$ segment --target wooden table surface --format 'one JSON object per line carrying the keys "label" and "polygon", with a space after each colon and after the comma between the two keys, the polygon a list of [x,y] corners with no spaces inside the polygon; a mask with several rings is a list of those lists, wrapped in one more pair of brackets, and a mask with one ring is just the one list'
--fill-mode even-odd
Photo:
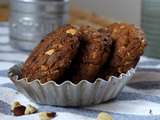
{"label": "wooden table surface", "polygon": [[[90,25],[96,27],[105,26],[111,23],[112,22],[107,19],[103,17],[99,16],[98,16],[95,14],[90,12],[84,11],[80,10],[82,9],[76,9],[79,7],[75,7],[74,5],[74,8],[71,4],[71,8],[69,12],[70,20],[69,18],[69,23],[81,25]],[[9,5],[0,5],[0,21],[8,21],[9,17]]]}

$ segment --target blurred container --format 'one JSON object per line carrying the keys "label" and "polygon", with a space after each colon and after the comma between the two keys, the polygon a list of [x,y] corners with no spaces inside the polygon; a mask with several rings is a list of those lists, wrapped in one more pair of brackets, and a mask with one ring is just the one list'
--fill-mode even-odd
{"label": "blurred container", "polygon": [[143,0],[142,7],[142,28],[144,29],[146,36],[146,37],[148,41],[148,45],[145,52],[145,55],[149,57],[160,58],[160,0]]}
{"label": "blurred container", "polygon": [[11,10],[10,17],[10,42],[12,46],[18,49],[29,51],[33,49],[45,35],[52,31],[59,26],[60,26],[66,23],[68,19],[68,10],[69,0],[10,0],[10,6]]}

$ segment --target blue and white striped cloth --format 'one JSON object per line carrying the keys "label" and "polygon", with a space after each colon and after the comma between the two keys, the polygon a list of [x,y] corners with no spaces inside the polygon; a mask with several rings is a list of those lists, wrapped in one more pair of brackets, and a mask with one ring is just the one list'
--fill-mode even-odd
{"label": "blue and white striped cloth", "polygon": [[14,49],[9,45],[8,30],[8,23],[0,23],[0,120],[38,120],[38,114],[28,115],[27,116],[15,117],[12,116],[9,110],[10,104],[14,101],[20,101],[23,105],[31,104],[35,105],[40,111],[54,111],[58,114],[55,120],[69,120],[73,119],[80,120],[95,120],[98,113],[102,111],[110,113],[113,117],[113,120],[160,120],[160,64],[159,60],[150,59],[143,57],[139,65],[137,74],[136,74],[131,82],[123,89],[122,93],[118,96],[116,100],[106,103],[94,106],[87,107],[83,108],[66,108],[50,106],[43,106],[33,103],[17,91],[13,83],[7,77],[7,72],[8,68],[9,68],[15,64],[23,61],[27,58],[27,54],[20,51]]}

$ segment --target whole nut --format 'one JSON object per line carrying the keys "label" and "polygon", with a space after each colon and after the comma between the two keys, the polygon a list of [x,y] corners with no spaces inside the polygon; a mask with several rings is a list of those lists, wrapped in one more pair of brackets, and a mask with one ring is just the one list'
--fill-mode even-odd
{"label": "whole nut", "polygon": [[33,106],[29,104],[26,108],[24,114],[26,115],[36,113],[38,110]]}
{"label": "whole nut", "polygon": [[102,112],[98,115],[97,120],[113,120],[111,116],[111,115],[108,114],[104,112]]}
{"label": "whole nut", "polygon": [[16,101],[12,103],[11,106],[11,111],[12,111],[14,116],[19,116],[24,115],[24,114],[26,107],[22,105],[17,101]]}
{"label": "whole nut", "polygon": [[14,116],[19,116],[24,115],[26,107],[22,105],[21,106],[15,107],[13,111],[12,111]]}
{"label": "whole nut", "polygon": [[39,115],[40,120],[50,120],[55,117],[56,117],[56,113],[54,112],[40,112]]}
{"label": "whole nut", "polygon": [[21,106],[20,102],[16,101],[12,103],[11,106],[11,111],[15,110],[13,109],[20,106]]}

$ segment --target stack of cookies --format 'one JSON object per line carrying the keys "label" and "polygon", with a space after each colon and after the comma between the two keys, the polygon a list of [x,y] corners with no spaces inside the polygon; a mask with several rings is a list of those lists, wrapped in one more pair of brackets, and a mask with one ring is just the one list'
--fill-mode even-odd
{"label": "stack of cookies", "polygon": [[66,25],[57,29],[53,32],[44,37],[44,38],[32,52],[28,58],[25,62],[22,68],[22,77],[28,79],[28,81],[32,81],[36,79],[39,79],[41,83],[45,83],[49,81],[54,81],[57,83],[61,83],[67,80],[69,80],[74,83],[78,83],[82,80],[87,80],[90,82],[94,82],[98,78],[102,78],[106,80],[111,76],[118,76],[122,73],[126,73],[130,69],[135,67],[140,58],[143,53],[146,43],[143,31],[135,26],[123,23],[115,23],[100,29],[96,29],[89,26],[84,26],[76,27],[72,25]]}

